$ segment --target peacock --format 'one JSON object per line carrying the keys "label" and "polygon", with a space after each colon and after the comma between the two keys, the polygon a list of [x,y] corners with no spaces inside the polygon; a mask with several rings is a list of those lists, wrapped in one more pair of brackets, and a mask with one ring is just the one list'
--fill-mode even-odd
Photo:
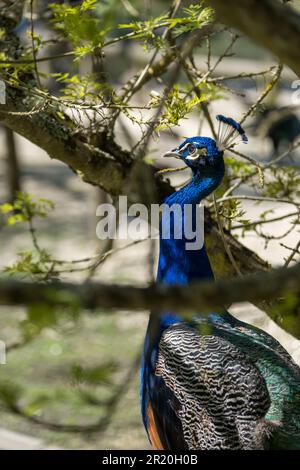
{"label": "peacock", "polygon": [[[300,449],[300,370],[285,349],[271,336],[260,329],[238,320],[226,310],[203,315],[199,314],[188,321],[172,311],[151,312],[145,339],[142,359],[140,392],[142,418],[152,447],[157,450],[235,450]],[[180,158],[192,170],[192,177],[189,183],[165,199],[164,207],[190,205],[193,223],[199,203],[219,186],[225,173],[224,150],[241,138],[246,143],[248,138],[239,123],[232,119],[219,114],[219,127],[217,140],[200,136],[188,138],[176,148],[163,156]],[[163,211],[160,223],[160,247],[157,276],[157,281],[166,285],[183,285],[196,281],[213,280],[213,271],[204,245],[197,250],[187,249],[185,236],[176,237],[171,229],[169,238],[161,236],[169,223],[172,230],[184,223],[183,211]]]}

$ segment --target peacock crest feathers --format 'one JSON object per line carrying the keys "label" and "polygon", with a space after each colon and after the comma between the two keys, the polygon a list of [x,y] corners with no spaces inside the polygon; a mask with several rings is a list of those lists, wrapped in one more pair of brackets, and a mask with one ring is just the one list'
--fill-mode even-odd
{"label": "peacock crest feathers", "polygon": [[237,142],[240,138],[244,144],[248,143],[248,139],[244,130],[240,124],[232,118],[226,117],[220,114],[216,116],[216,117],[219,122],[219,125],[217,135],[217,145],[220,150],[224,150],[227,146],[228,148]]}

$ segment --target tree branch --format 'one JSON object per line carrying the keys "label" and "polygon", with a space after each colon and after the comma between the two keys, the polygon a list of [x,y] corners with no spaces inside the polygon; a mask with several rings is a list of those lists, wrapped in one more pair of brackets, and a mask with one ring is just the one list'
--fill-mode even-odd
{"label": "tree branch", "polygon": [[[238,278],[213,282],[201,282],[193,283],[187,286],[167,286],[159,284],[154,284],[148,287],[136,287],[120,285],[107,285],[100,283],[87,283],[79,285],[65,282],[49,284],[31,283],[24,281],[4,279],[0,281],[0,304],[15,305],[24,305],[36,303],[41,304],[46,303],[52,305],[78,305],[82,308],[95,309],[95,308],[137,310],[143,309],[157,311],[173,311],[183,313],[199,312],[204,313],[222,308],[236,302],[249,301],[255,302],[272,300],[277,296],[283,297],[288,293],[300,296],[300,262],[298,264],[290,268],[280,268],[268,273],[253,274]],[[296,320],[297,329],[293,323],[293,333],[300,337],[300,320],[298,311]],[[282,315],[281,322],[284,322],[284,314],[289,315],[289,311]]]}
{"label": "tree branch", "polygon": [[240,30],[256,42],[276,55],[282,62],[286,64],[300,77],[299,42],[300,44],[300,15],[290,7],[277,0],[206,0],[206,3],[210,5],[215,9],[220,21],[230,26]]}
{"label": "tree branch", "polygon": [[9,90],[8,88],[7,99],[6,105],[0,105],[0,120],[9,128],[21,135],[47,152],[50,158],[56,158],[71,167],[84,181],[101,187],[106,191],[112,194],[118,194],[121,190],[126,171],[130,166],[130,159],[128,154],[124,151],[116,146],[114,151],[118,153],[118,159],[123,161],[115,160],[113,155],[104,150],[95,147],[89,144],[84,139],[74,135],[74,131],[70,125],[69,121],[65,122],[56,117],[53,112],[44,110],[43,112],[33,115],[19,114],[9,114],[11,113],[28,111],[19,100],[13,102],[9,97]]}

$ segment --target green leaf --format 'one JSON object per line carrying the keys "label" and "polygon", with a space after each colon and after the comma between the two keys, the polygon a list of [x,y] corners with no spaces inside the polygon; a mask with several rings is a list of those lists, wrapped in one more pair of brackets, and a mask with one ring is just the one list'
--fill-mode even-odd
{"label": "green leaf", "polygon": [[44,328],[53,326],[57,324],[57,314],[56,310],[52,307],[48,305],[44,304],[36,304],[30,305],[27,309],[27,318],[20,323],[20,327],[23,337],[26,341],[30,341],[40,333]]}
{"label": "green leaf", "polygon": [[18,385],[15,383],[8,381],[1,381],[0,386],[0,400],[9,408],[10,408],[14,409],[17,405],[17,403],[20,398],[22,392],[22,388]]}
{"label": "green leaf", "polygon": [[36,280],[49,280],[55,278],[55,275],[53,274],[53,270],[55,263],[52,259],[50,254],[46,249],[41,249],[38,251],[35,250],[31,251],[22,251],[17,254],[18,258],[13,264],[4,268],[2,271],[11,275],[18,274],[22,274]]}
{"label": "green leaf", "polygon": [[84,0],[81,5],[80,8],[81,11],[94,10],[96,7],[97,0]]}
{"label": "green leaf", "polygon": [[72,379],[79,383],[84,383],[92,385],[111,384],[112,374],[117,370],[117,366],[116,362],[111,361],[102,365],[93,367],[85,367],[79,364],[74,364],[71,369],[71,375]]}
{"label": "green leaf", "polygon": [[72,7],[65,4],[61,5],[53,4],[51,6],[54,16],[52,22],[57,31],[58,31],[72,43],[75,49],[76,58],[78,59],[91,52],[96,48],[101,47],[104,41],[105,36],[110,29],[106,21],[99,18],[92,14],[96,6],[96,2],[91,0],[87,0],[80,5]]}
{"label": "green leaf", "polygon": [[180,89],[179,85],[174,85],[165,102],[165,111],[163,114],[159,124],[155,130],[158,131],[178,125],[181,119],[185,119],[189,114],[192,111],[201,103],[219,98],[218,89],[214,86],[209,85],[202,83],[198,86],[199,92],[199,96],[194,96],[190,93],[194,90],[189,86],[184,90]]}
{"label": "green leaf", "polygon": [[0,209],[3,214],[9,214],[10,212],[14,212],[8,216],[6,220],[7,225],[13,225],[18,222],[27,222],[34,217],[46,217],[50,211],[54,208],[54,203],[48,199],[42,198],[36,199],[28,193],[22,192],[17,192],[16,197],[13,203],[5,203],[0,206]]}
{"label": "green leaf", "polygon": [[49,403],[51,401],[51,397],[49,394],[49,396],[44,393],[40,394],[28,403],[22,408],[22,412],[27,416],[33,416],[40,415],[45,404]]}
{"label": "green leaf", "polygon": [[5,203],[1,205],[0,206],[0,211],[4,214],[5,214],[12,211],[13,209],[13,205],[10,203]]}
{"label": "green leaf", "polygon": [[6,224],[9,226],[13,225],[19,222],[24,222],[28,220],[24,214],[16,214],[14,215],[9,215],[11,216],[7,217]]}

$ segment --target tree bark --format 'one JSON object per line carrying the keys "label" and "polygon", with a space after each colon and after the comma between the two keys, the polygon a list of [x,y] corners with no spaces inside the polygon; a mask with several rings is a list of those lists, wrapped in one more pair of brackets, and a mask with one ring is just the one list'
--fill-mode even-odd
{"label": "tree bark", "polygon": [[9,196],[9,200],[13,201],[17,192],[21,190],[21,173],[18,156],[16,148],[15,137],[14,132],[10,129],[4,126],[4,130],[6,138],[6,144],[7,148],[6,155],[7,169],[6,173],[7,177],[7,183]]}

